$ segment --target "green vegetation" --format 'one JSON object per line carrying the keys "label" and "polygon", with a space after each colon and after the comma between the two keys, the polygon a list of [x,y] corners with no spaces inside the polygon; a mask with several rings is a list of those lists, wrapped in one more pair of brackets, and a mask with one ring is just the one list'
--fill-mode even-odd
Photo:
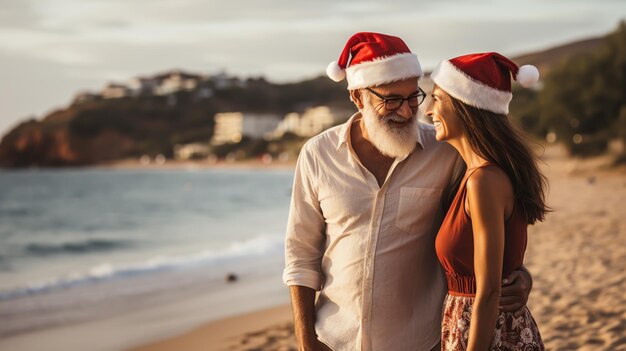
{"label": "green vegetation", "polygon": [[557,140],[563,142],[573,155],[588,156],[606,152],[609,141],[613,139],[620,139],[626,143],[626,23],[622,22],[616,31],[604,38],[603,43],[591,52],[574,55],[553,68],[543,81],[543,87],[537,91],[518,89],[514,92],[515,98],[511,107],[512,115],[526,131],[544,137],[551,132],[556,134]]}

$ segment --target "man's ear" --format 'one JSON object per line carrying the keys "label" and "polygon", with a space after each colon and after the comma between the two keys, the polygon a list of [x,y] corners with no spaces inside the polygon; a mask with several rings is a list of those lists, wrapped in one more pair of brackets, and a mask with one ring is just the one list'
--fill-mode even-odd
{"label": "man's ear", "polygon": [[363,101],[363,97],[360,90],[356,89],[354,90],[350,90],[350,99],[356,106],[359,110],[363,109],[364,106]]}

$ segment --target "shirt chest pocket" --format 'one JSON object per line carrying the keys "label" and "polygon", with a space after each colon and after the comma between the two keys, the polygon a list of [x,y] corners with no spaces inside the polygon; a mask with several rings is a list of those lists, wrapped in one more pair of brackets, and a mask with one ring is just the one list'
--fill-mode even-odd
{"label": "shirt chest pocket", "polygon": [[400,190],[396,219],[396,227],[403,231],[408,233],[421,235],[427,233],[433,229],[432,227],[437,216],[440,204],[442,190],[437,188],[425,188],[403,187]]}

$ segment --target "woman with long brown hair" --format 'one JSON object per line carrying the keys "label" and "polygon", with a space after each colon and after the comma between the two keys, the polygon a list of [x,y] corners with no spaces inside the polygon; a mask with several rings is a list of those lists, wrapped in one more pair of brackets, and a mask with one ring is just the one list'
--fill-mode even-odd
{"label": "woman with long brown hair", "polygon": [[462,56],[441,62],[431,75],[435,85],[427,114],[433,118],[437,140],[447,142],[459,152],[467,166],[467,171],[439,231],[436,241],[437,254],[446,273],[449,293],[444,302],[442,329],[442,350],[544,350],[543,344],[536,324],[526,306],[516,314],[499,311],[501,279],[522,266],[527,240],[527,226],[543,219],[548,209],[545,202],[546,180],[537,167],[537,159],[520,132],[516,130],[507,117],[509,103],[512,99],[511,76],[524,86],[530,86],[538,80],[538,70],[532,66],[519,66],[498,53],[482,53]]}

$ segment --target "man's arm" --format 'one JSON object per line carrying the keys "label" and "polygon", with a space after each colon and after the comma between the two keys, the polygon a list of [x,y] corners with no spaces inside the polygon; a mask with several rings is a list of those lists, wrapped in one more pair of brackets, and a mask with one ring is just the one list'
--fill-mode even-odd
{"label": "man's arm", "polygon": [[532,278],[529,272],[524,266],[519,269],[514,271],[502,281],[500,304],[500,310],[507,312],[514,312],[515,316],[519,316],[523,312],[522,307],[526,306],[533,284]]}
{"label": "man's arm", "polygon": [[315,311],[314,307],[315,297],[315,290],[302,286],[292,285],[290,289],[294,322],[295,333],[298,344],[299,351],[310,350],[331,350],[318,340],[315,330]]}
{"label": "man's arm", "polygon": [[283,272],[283,282],[288,286],[304,286],[318,291],[322,285],[321,263],[325,248],[326,234],[326,225],[324,216],[322,212],[317,192],[318,183],[316,177],[315,157],[309,147],[309,142],[302,148],[296,165],[292,195],[286,231],[285,246],[285,268]]}
{"label": "man's arm", "polygon": [[302,149],[296,166],[293,189],[286,234],[285,249],[285,269],[283,273],[283,281],[290,289],[294,321],[294,328],[300,351],[325,351],[330,349],[318,341],[315,329],[315,292],[321,288],[322,284],[321,261],[323,256],[326,237],[325,230],[325,220],[321,210],[317,194],[316,171],[314,164],[314,157],[308,149],[308,143]]}

